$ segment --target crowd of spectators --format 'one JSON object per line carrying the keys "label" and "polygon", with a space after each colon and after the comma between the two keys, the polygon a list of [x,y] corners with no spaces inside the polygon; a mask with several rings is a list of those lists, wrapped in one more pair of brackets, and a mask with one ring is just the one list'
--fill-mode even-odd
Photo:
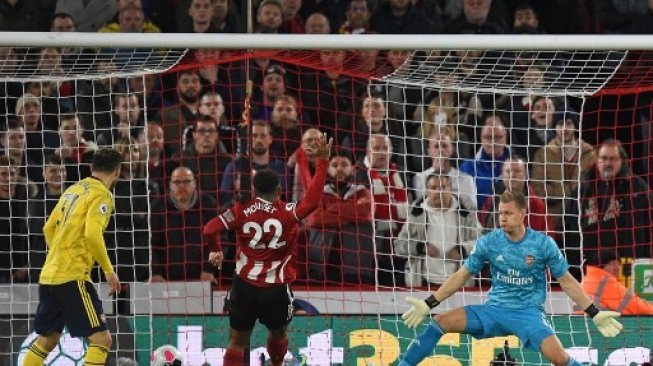
{"label": "crowd of spectators", "polygon": [[[255,31],[263,33],[355,34],[366,33],[393,34],[501,34],[505,33],[522,34],[574,34],[587,33],[648,34],[653,30],[653,17],[647,1],[585,0],[553,1],[541,0],[301,0],[254,0]],[[73,0],[44,1],[30,0],[7,0],[0,3],[0,30],[13,31],[145,32],[184,33],[246,33],[247,2],[231,0]]]}
{"label": "crowd of spectators", "polygon": [[[513,96],[385,85],[362,78],[374,69],[394,70],[412,57],[408,51],[315,51],[318,69],[281,61],[259,54],[247,61],[219,62],[225,51],[197,50],[190,55],[195,65],[169,74],[124,78],[109,76],[97,80],[18,82],[3,82],[0,107],[4,117],[0,137],[0,239],[0,282],[36,282],[46,249],[40,227],[67,185],[89,175],[89,163],[96,149],[112,145],[123,154],[123,170],[115,189],[116,213],[107,232],[107,245],[123,281],[228,281],[236,264],[233,232],[223,238],[226,262],[221,272],[207,264],[208,249],[201,235],[202,225],[236,201],[251,197],[251,178],[257,169],[271,168],[281,176],[283,197],[290,202],[301,199],[314,174],[314,144],[320,132],[327,132],[336,143],[320,208],[304,221],[299,237],[300,280],[308,283],[401,286],[439,284],[459,267],[480,235],[499,226],[496,198],[506,189],[523,191],[530,200],[525,225],[555,237],[579,277],[584,253],[612,247],[620,257],[651,258],[651,192],[648,182],[633,173],[625,146],[617,139],[596,140],[596,147],[580,138],[578,104],[569,98],[539,95]],[[653,30],[653,12],[645,2],[588,1],[394,0],[356,0],[338,1],[264,0],[256,2],[255,31],[266,33],[618,33]],[[49,7],[43,2],[17,0],[0,2],[0,29],[105,32],[244,32],[241,5],[227,0],[130,1],[126,0],[60,1]],[[65,59],[75,51],[47,48],[34,52],[38,66],[56,73],[67,71]],[[103,59],[95,64],[96,70],[110,72],[116,65]],[[8,62],[21,57],[21,50],[1,49]],[[450,56],[464,64],[480,59],[452,52]],[[357,78],[345,65],[352,57],[358,61]],[[254,81],[251,99],[247,98],[246,80]],[[539,71],[536,65],[520,70],[524,75]]]}

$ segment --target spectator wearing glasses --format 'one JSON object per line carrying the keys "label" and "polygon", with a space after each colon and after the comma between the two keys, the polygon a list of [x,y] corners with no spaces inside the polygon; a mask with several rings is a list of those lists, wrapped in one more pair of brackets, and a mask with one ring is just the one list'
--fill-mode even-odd
{"label": "spectator wearing glasses", "polygon": [[216,121],[209,116],[200,116],[195,123],[192,135],[192,142],[183,150],[172,156],[173,165],[189,167],[195,174],[199,184],[199,190],[203,193],[211,194],[214,197],[219,197],[218,193],[223,174],[227,166],[232,161],[232,156],[228,154],[219,152],[219,130]]}
{"label": "spectator wearing glasses", "polygon": [[200,99],[199,110],[199,114],[203,116],[208,116],[217,122],[219,139],[218,146],[218,150],[220,153],[235,154],[240,151],[241,142],[239,139],[239,127],[230,125],[225,115],[225,104],[221,95],[213,91],[208,91],[204,93]]}
{"label": "spectator wearing glasses", "polygon": [[202,238],[202,227],[211,219],[216,216],[216,202],[214,198],[198,191],[194,174],[188,167],[179,167],[173,170],[170,179],[169,195],[154,201],[152,205],[151,222],[152,236],[151,240],[152,254],[151,282],[179,281],[214,281],[214,268],[208,261],[209,248]]}
{"label": "spectator wearing glasses", "polygon": [[[574,270],[573,274],[580,277],[579,269],[582,262],[580,240],[580,232],[583,237],[582,254],[587,257],[596,254],[600,248],[615,248],[619,257],[634,258],[652,258],[653,239],[651,235],[652,211],[652,200],[650,190],[646,182],[641,178],[633,175],[630,169],[628,155],[620,140],[610,139],[603,142],[598,151],[596,167],[585,176],[577,191],[569,197],[561,232],[565,233],[564,238],[567,257]],[[580,216],[580,229],[578,226]]]}

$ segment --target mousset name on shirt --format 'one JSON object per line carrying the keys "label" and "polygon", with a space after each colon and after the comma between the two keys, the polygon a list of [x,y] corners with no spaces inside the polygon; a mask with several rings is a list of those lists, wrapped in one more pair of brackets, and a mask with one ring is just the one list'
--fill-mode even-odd
{"label": "mousset name on shirt", "polygon": [[264,211],[270,213],[274,213],[277,209],[270,203],[263,202],[259,201],[257,201],[251,205],[247,208],[243,210],[243,213],[247,216],[249,216],[253,214],[258,211]]}
{"label": "mousset name on shirt", "polygon": [[533,277],[520,277],[520,271],[515,269],[508,269],[508,273],[507,275],[497,271],[497,280],[508,284],[517,285],[528,285],[533,283]]}

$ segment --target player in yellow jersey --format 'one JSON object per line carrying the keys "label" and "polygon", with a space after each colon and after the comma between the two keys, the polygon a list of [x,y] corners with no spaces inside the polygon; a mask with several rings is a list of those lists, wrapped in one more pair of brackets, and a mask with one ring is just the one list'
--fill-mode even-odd
{"label": "player in yellow jersey", "polygon": [[87,337],[89,345],[84,360],[84,366],[105,366],[107,355],[112,343],[112,338],[107,328],[100,300],[90,279],[90,272],[96,261],[102,269],[112,294],[119,290],[120,283],[111,263],[104,242],[103,235],[114,207],[113,197],[111,192],[120,173],[121,155],[113,149],[102,149],[95,153],[91,169],[91,176],[76,183],[65,191],[52,212],[43,229],[48,249],[46,261],[42,269],[39,282],[39,303],[35,317],[35,328],[39,338],[30,345],[22,366],[41,366],[49,353],[58,343],[62,331],[65,325],[73,337]]}

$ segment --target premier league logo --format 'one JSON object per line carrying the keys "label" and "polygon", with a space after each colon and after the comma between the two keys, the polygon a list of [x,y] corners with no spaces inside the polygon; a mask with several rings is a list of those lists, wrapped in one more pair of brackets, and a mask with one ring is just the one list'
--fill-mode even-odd
{"label": "premier league logo", "polygon": [[526,255],[525,258],[525,264],[530,267],[532,265],[534,261],[534,257],[531,255]]}

